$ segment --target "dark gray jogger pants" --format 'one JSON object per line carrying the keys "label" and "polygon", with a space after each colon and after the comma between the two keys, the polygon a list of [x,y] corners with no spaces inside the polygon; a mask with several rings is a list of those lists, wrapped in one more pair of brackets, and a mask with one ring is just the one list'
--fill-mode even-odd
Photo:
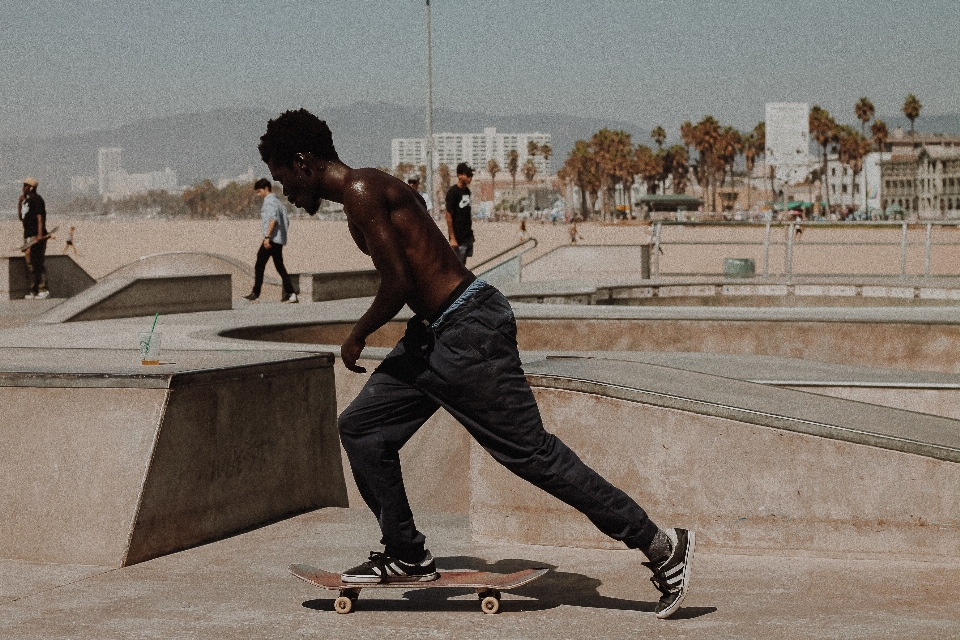
{"label": "dark gray jogger pants", "polygon": [[637,503],[582,462],[561,440],[544,429],[537,404],[522,370],[516,340],[516,322],[507,299],[492,286],[483,282],[479,289],[428,328],[419,317],[410,320],[405,336],[376,370],[356,398],[339,417],[339,431],[361,495],[378,520],[386,553],[407,562],[418,562],[424,555],[425,536],[417,530],[405,491],[400,465],[399,450],[440,406],[457,418],[485,450],[512,472],[582,512],[605,534],[633,548],[647,549],[658,529]]}

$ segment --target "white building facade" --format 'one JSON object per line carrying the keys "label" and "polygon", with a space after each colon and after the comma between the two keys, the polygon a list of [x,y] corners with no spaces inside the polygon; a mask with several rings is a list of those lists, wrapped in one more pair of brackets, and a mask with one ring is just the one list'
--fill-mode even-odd
{"label": "white building facade", "polygon": [[776,178],[790,185],[804,181],[809,173],[811,162],[809,151],[809,105],[805,103],[767,103],[765,111],[765,127],[766,135],[765,163],[776,167]]}
{"label": "white building facade", "polygon": [[[541,175],[551,175],[551,161],[539,154],[532,156],[528,155],[528,144],[533,141],[538,147],[551,144],[551,135],[537,132],[531,133],[498,133],[495,127],[486,127],[482,133],[437,133],[433,134],[434,146],[434,170],[441,164],[445,164],[452,169],[461,162],[466,162],[477,171],[486,171],[487,163],[491,159],[496,160],[502,170],[506,171],[508,154],[512,149],[517,151],[521,168],[531,156]],[[392,139],[391,148],[391,168],[403,163],[418,167],[426,163],[425,138],[420,138]]]}

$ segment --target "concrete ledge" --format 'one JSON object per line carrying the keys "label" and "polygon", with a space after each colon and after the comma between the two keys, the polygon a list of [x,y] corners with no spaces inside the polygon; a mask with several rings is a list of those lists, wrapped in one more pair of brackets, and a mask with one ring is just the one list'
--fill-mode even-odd
{"label": "concrete ledge", "polygon": [[300,274],[300,282],[303,286],[307,278],[310,282],[311,299],[315,302],[374,296],[380,284],[380,277],[378,271],[372,270],[362,270],[305,274]]}
{"label": "concrete ledge", "polygon": [[167,314],[225,310],[232,309],[231,274],[208,274],[206,275],[140,277],[136,278],[114,277],[101,282],[34,320],[34,324],[48,324],[145,316],[150,316],[156,313]]}
{"label": "concrete ledge", "polygon": [[[565,359],[535,363],[526,367],[548,429],[565,441],[591,466],[637,499],[659,524],[694,527],[706,546],[756,552],[794,550],[826,555],[834,553],[901,553],[960,558],[960,496],[937,488],[960,486],[960,422],[951,420],[645,364],[610,361]],[[471,522],[476,539],[554,545],[609,548],[620,546],[599,533],[576,511],[512,476],[473,443],[471,459]]]}
{"label": "concrete ledge", "polygon": [[[68,255],[45,255],[45,263],[47,274],[47,286],[52,298],[69,298],[93,286],[97,282]],[[20,300],[30,292],[29,274],[24,256],[16,256],[0,262],[0,269],[6,269],[6,273],[0,273],[0,286],[10,300]]]}
{"label": "concrete ledge", "polygon": [[336,404],[331,355],[288,352],[166,352],[163,366],[141,367],[136,351],[5,349],[0,350],[0,406],[0,429],[4,442],[0,457],[0,557],[43,562],[123,566],[213,540],[307,510],[325,506],[347,506],[336,426]]}

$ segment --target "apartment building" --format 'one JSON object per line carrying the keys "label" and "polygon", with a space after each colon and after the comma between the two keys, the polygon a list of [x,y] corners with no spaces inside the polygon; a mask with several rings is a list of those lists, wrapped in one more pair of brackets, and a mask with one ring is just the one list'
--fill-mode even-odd
{"label": "apartment building", "polygon": [[[433,134],[434,146],[434,168],[444,163],[451,169],[461,162],[466,162],[478,171],[485,171],[489,160],[494,158],[505,172],[508,155],[512,149],[517,151],[521,168],[531,156],[528,153],[528,143],[532,141],[538,146],[551,145],[551,135],[542,133],[498,133],[495,127],[486,127],[482,133],[437,133]],[[425,138],[398,138],[391,141],[391,168],[403,163],[419,166],[426,163]],[[551,160],[537,154],[533,159],[540,175],[552,175]]]}

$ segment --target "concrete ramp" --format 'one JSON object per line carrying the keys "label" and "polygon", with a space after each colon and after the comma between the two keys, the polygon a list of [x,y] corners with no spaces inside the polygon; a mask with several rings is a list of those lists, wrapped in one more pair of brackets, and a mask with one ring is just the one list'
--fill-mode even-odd
{"label": "concrete ramp", "polygon": [[[205,252],[185,252],[168,252],[146,256],[119,268],[104,277],[100,281],[117,278],[133,278],[206,274],[230,274],[232,278],[232,299],[237,299],[251,292],[254,279],[254,268],[252,264],[248,264],[225,255]],[[278,276],[269,272],[265,274],[261,296],[266,299],[280,300],[282,293],[282,284]]]}
{"label": "concrete ramp", "polygon": [[136,277],[113,277],[100,282],[33,320],[33,324],[54,324],[68,322],[146,316],[151,316],[156,313],[167,314],[225,310],[232,309],[231,278],[230,274],[212,274],[206,275]]}
{"label": "concrete ramp", "polygon": [[167,352],[161,366],[141,367],[135,350],[0,349],[0,514],[0,557],[37,562],[111,566],[124,566],[217,539],[311,509],[326,506],[347,506],[336,425],[336,404],[331,355],[290,352]]}
{"label": "concrete ramp", "polygon": [[[960,559],[960,421],[642,363],[595,359],[548,359],[525,366],[548,430],[557,434],[592,467],[635,498],[659,525],[694,528],[705,547],[738,550],[749,553],[884,554],[895,556]],[[471,457],[471,526],[476,540],[581,547],[617,548],[621,546],[602,535],[582,515],[548,495],[514,478],[473,442]]]}
{"label": "concrete ramp", "polygon": [[[68,298],[82,292],[97,282],[68,255],[45,255],[45,263],[47,274],[47,286],[52,298]],[[0,269],[4,269],[6,273],[0,272],[0,296],[13,300],[21,300],[30,290],[29,273],[23,255],[8,258],[0,263]]]}
{"label": "concrete ramp", "polygon": [[522,267],[522,282],[555,281],[559,280],[574,281],[594,280],[601,281],[638,280],[649,276],[649,265],[644,270],[644,259],[649,260],[649,246],[639,245],[572,245],[559,247]]}

